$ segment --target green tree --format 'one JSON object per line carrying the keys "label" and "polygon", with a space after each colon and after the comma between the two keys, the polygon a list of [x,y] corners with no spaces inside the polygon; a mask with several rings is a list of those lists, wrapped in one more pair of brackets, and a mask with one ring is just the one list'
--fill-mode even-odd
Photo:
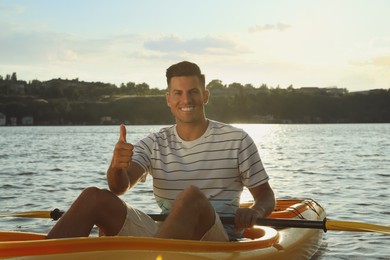
{"label": "green tree", "polygon": [[217,79],[215,79],[211,81],[206,85],[206,89],[211,90],[209,91],[218,90],[222,90],[226,89],[226,86],[222,84],[222,81]]}
{"label": "green tree", "polygon": [[142,84],[136,84],[136,86],[135,86],[137,94],[144,95],[148,94],[149,89],[149,85],[145,83],[140,83]]}
{"label": "green tree", "polygon": [[17,79],[17,76],[16,72],[13,72],[11,77],[11,81],[15,81],[16,83]]}

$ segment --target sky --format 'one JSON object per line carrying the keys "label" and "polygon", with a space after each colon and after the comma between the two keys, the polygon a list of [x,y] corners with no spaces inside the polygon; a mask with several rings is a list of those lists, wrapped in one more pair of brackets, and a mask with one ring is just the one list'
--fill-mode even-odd
{"label": "sky", "polygon": [[206,82],[217,79],[224,84],[239,83],[260,87],[263,83],[274,88],[329,87],[347,88],[350,92],[374,89],[390,89],[390,1],[386,0],[201,0],[194,1],[180,0],[105,0],[0,0],[0,75],[5,76],[16,71],[18,79],[29,81],[36,79],[43,81],[57,78],[109,83],[119,85],[126,82],[146,83],[152,88],[166,88],[165,71],[170,65],[185,60],[197,63],[206,77]]}

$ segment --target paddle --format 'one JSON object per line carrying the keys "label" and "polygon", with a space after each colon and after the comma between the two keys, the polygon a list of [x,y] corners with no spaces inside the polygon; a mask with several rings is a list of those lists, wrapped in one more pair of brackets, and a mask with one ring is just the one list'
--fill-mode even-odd
{"label": "paddle", "polygon": [[[383,234],[390,235],[390,226],[385,226],[358,222],[354,222],[331,220],[325,218],[323,221],[304,220],[298,219],[293,219],[259,218],[256,222],[257,225],[278,227],[283,228],[289,227],[296,228],[302,228],[321,229],[325,231],[330,230],[348,231],[367,232],[375,232]],[[20,213],[16,213],[4,215],[0,215],[0,218],[9,217],[43,218],[52,218],[53,220],[57,220],[61,217],[64,212],[59,210],[60,209],[56,209],[52,211],[35,211]],[[167,215],[155,214],[149,214],[150,217],[156,221],[164,221]],[[227,224],[234,224],[234,217],[221,217],[222,223]]]}
{"label": "paddle", "polygon": [[[264,218],[260,218],[255,221],[257,225],[267,226],[271,226],[283,228],[289,227],[296,228],[302,228],[321,229],[327,232],[327,230],[351,231],[370,232],[375,232],[390,235],[390,227],[372,224],[356,222],[352,222],[331,220],[326,219],[326,217],[323,221],[319,221],[296,219]],[[227,224],[234,224],[234,217],[220,217],[222,223]],[[148,215],[157,221],[161,221],[165,219],[166,215],[151,214],[153,215]]]}
{"label": "paddle", "polygon": [[56,208],[52,211],[33,211],[16,213],[6,214],[0,215],[0,218],[10,217],[14,217],[33,218],[52,218],[53,220],[57,220],[62,216],[64,212]]}

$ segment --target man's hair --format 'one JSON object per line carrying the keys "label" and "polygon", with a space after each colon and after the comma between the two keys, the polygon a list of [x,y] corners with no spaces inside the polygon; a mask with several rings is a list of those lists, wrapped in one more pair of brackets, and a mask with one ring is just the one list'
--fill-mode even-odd
{"label": "man's hair", "polygon": [[166,71],[166,75],[168,87],[169,88],[170,81],[172,77],[179,76],[194,76],[198,77],[199,80],[202,85],[202,87],[205,87],[205,78],[204,74],[202,74],[200,69],[198,65],[194,63],[186,61],[182,61],[169,67]]}

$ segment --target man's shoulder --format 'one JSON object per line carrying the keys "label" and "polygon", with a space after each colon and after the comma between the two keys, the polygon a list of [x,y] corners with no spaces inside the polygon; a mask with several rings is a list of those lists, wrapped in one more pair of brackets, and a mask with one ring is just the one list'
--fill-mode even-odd
{"label": "man's shoulder", "polygon": [[165,142],[169,140],[173,139],[173,138],[175,134],[175,129],[174,131],[175,126],[167,126],[162,128],[156,132],[150,134],[149,137],[158,142]]}
{"label": "man's shoulder", "polygon": [[170,126],[163,127],[157,132],[155,132],[155,135],[168,135],[173,133],[174,131],[174,127],[176,126],[172,125]]}
{"label": "man's shoulder", "polygon": [[217,121],[213,120],[209,120],[210,125],[210,129],[215,131],[226,132],[230,132],[243,133],[244,131],[244,130],[240,128],[233,125]]}
{"label": "man's shoulder", "polygon": [[158,130],[151,132],[144,137],[145,138],[140,139],[140,142],[149,143],[158,141],[156,142],[158,142],[162,140],[167,140],[173,134],[174,130],[173,131],[173,126],[166,126],[168,127],[163,127]]}

